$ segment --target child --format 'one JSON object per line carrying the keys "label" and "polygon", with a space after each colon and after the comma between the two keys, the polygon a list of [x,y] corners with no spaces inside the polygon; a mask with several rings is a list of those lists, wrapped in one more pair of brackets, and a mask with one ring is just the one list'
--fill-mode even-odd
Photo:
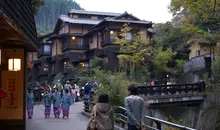
{"label": "child", "polygon": [[55,118],[59,118],[60,112],[61,97],[61,96],[59,92],[58,93],[58,88],[56,88],[54,89],[53,98],[53,110],[55,117]]}
{"label": "child", "polygon": [[62,103],[61,106],[62,106],[63,114],[63,118],[67,117],[68,119],[69,117],[69,107],[71,106],[72,102],[72,98],[70,94],[69,93],[69,89],[64,89],[63,92],[64,92],[61,103]]}
{"label": "child", "polygon": [[34,102],[34,98],[33,91],[30,87],[28,90],[27,99],[27,109],[28,119],[31,119],[33,115]]}
{"label": "child", "polygon": [[51,101],[52,95],[50,91],[50,89],[48,86],[46,89],[46,92],[44,92],[44,97],[43,95],[44,99],[45,113],[45,118],[49,118],[51,109]]}
{"label": "child", "polygon": [[72,100],[73,98],[73,103],[75,103],[76,99],[76,95],[77,97],[76,92],[76,91],[74,87],[71,89]]}

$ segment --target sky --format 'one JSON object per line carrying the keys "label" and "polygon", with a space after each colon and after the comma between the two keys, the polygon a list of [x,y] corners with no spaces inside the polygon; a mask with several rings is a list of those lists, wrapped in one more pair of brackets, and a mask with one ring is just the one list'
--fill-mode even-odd
{"label": "sky", "polygon": [[141,19],[151,21],[154,23],[165,23],[166,21],[170,21],[172,18],[172,14],[169,13],[168,7],[170,3],[170,0],[76,0],[77,3],[79,3],[81,7],[88,11],[97,11],[108,12],[123,13],[126,11]]}

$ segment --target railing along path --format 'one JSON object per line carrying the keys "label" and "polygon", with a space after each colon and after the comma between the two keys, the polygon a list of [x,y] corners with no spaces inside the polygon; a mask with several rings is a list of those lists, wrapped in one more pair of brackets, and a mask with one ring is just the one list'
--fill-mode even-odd
{"label": "railing along path", "polygon": [[[164,124],[165,125],[175,128],[178,128],[180,130],[197,130],[195,129],[181,125],[170,122],[153,117],[145,115],[145,119],[152,121],[155,123],[156,127],[148,126],[150,125],[145,125],[148,130],[162,130]],[[118,129],[120,127],[122,129],[126,129],[127,124],[127,120],[126,109],[124,107],[120,106],[113,106],[114,113],[115,117],[115,123]],[[87,112],[85,113],[90,114],[94,105],[95,105],[95,103],[90,101],[84,101],[84,112]]]}

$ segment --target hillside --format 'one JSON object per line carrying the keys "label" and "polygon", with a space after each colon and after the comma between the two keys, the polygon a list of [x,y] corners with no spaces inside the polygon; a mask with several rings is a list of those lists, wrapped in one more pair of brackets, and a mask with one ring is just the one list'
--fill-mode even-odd
{"label": "hillside", "polygon": [[37,16],[35,17],[37,29],[38,34],[42,34],[40,35],[46,34],[52,32],[55,25],[60,14],[67,14],[70,9],[82,9],[78,3],[74,1],[74,2],[71,0],[45,0],[45,4],[39,8],[38,13],[37,11]]}

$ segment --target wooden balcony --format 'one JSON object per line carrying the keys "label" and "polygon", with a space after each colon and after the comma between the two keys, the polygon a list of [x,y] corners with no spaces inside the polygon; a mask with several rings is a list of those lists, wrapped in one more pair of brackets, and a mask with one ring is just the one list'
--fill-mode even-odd
{"label": "wooden balcony", "polygon": [[[200,72],[205,71],[209,68],[211,67],[211,63],[207,62],[209,61],[207,60],[208,61],[204,60],[210,58],[210,54],[205,54],[207,55],[203,55],[196,57],[195,57],[186,62],[185,61],[184,68],[184,73],[194,72],[198,72],[198,71]],[[211,54],[211,59],[213,59],[213,54]]]}

